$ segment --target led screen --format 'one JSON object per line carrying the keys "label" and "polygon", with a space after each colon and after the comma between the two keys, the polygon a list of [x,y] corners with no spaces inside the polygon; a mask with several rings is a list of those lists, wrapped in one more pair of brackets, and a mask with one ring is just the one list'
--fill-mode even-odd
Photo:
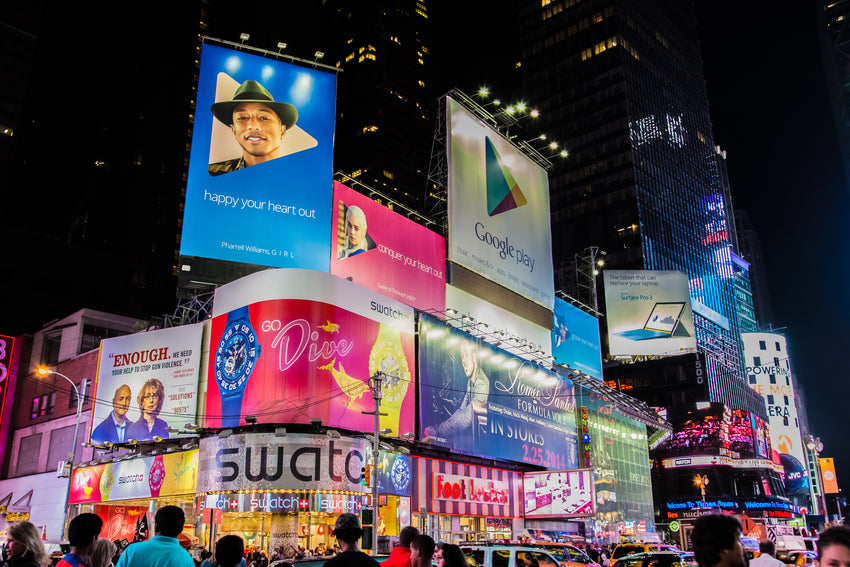
{"label": "led screen", "polygon": [[523,478],[525,510],[526,517],[565,517],[594,516],[594,492],[592,470],[588,469],[568,471],[550,471],[543,473],[526,473]]}
{"label": "led screen", "polygon": [[556,297],[553,318],[553,329],[551,337],[552,345],[552,355],[559,364],[567,364],[572,369],[601,380],[602,376],[602,366],[599,327],[598,319]]}

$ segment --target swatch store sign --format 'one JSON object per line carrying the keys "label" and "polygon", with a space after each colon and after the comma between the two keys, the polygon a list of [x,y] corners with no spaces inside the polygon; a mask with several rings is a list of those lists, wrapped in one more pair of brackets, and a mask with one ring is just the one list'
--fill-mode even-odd
{"label": "swatch store sign", "polygon": [[357,495],[322,493],[318,494],[253,492],[246,494],[220,494],[201,497],[200,508],[214,508],[219,509],[226,513],[237,512],[259,512],[280,513],[321,512],[330,514],[351,513],[358,514],[362,512],[362,501],[365,496]]}

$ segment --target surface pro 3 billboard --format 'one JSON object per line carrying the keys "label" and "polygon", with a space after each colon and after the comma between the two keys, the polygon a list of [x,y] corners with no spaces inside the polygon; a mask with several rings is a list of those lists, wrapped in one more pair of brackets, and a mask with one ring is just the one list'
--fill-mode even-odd
{"label": "surface pro 3 billboard", "polygon": [[687,274],[677,271],[619,270],[604,270],[604,282],[610,354],[615,356],[666,355],[682,354],[696,351],[695,331],[690,299]]}
{"label": "surface pro 3 billboard", "polygon": [[449,259],[551,310],[554,298],[549,209],[549,193],[547,172],[494,130],[476,118],[453,99],[447,97],[449,173],[448,207],[449,213]]}
{"label": "surface pro 3 billboard", "polygon": [[243,52],[205,44],[202,48],[196,112],[194,122],[180,254],[244,263],[280,267],[298,267],[328,271],[332,183],[332,165],[336,80],[335,74],[278,61]]}
{"label": "surface pro 3 billboard", "polygon": [[569,380],[452,327],[435,318],[421,314],[419,329],[420,390],[419,403],[422,437],[424,442],[466,454],[524,462],[552,468],[576,468],[578,457],[574,384]]}

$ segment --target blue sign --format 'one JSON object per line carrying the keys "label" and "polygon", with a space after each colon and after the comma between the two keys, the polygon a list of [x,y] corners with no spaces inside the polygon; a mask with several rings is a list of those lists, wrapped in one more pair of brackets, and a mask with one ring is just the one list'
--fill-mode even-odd
{"label": "blue sign", "polygon": [[554,326],[551,337],[552,343],[552,355],[557,363],[569,365],[572,369],[601,380],[603,375],[601,354],[599,324],[595,317],[571,305],[556,297],[553,317]]}
{"label": "blue sign", "polygon": [[332,165],[336,80],[336,75],[221,47],[204,45],[202,51],[180,254],[267,266],[301,268],[329,271],[332,188]]}
{"label": "blue sign", "polygon": [[520,358],[447,325],[442,321],[422,314],[420,318],[420,357],[419,392],[421,439],[426,443],[449,448],[454,451],[489,458],[504,459],[534,464],[554,469],[578,469],[578,438],[576,426],[574,383],[536,364]]}

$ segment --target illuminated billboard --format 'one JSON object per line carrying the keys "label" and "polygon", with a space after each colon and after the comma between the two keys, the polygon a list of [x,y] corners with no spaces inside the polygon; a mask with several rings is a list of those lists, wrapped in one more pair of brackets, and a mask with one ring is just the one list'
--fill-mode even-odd
{"label": "illuminated billboard", "polygon": [[419,332],[420,387],[419,408],[422,441],[458,452],[489,458],[506,459],[560,469],[577,468],[577,432],[576,427],[574,385],[571,381],[454,328],[437,319],[421,314]]}
{"label": "illuminated billboard", "polygon": [[180,254],[258,265],[307,268],[328,271],[330,250],[327,237],[331,220],[332,166],[336,79],[334,74],[211,45],[202,45],[202,51]]}
{"label": "illuminated billboard", "polygon": [[695,406],[686,406],[668,409],[668,419],[676,430],[665,442],[664,448],[667,454],[690,455],[711,455],[728,454],[731,450],[737,457],[772,459],[767,436],[769,435],[767,426],[764,421],[744,410],[730,408],[720,403],[702,403]]}
{"label": "illuminated billboard", "polygon": [[197,408],[203,324],[196,324],[122,336],[103,340],[99,352],[98,371],[91,425],[91,443],[98,444],[173,438],[194,434],[170,431],[195,422]]}
{"label": "illuminated billboard", "polygon": [[590,517],[595,514],[594,505],[594,483],[591,469],[577,469],[579,470],[551,471],[536,473],[526,473],[523,477],[525,512],[526,518]]}
{"label": "illuminated billboard", "polygon": [[602,376],[602,365],[599,326],[597,318],[567,303],[559,298],[555,298],[553,318],[553,330],[551,334],[552,355],[557,363],[569,365],[572,369],[601,380]]}
{"label": "illuminated billboard", "polygon": [[445,311],[445,269],[446,265],[445,240],[442,236],[377,203],[340,183],[334,182],[331,259],[330,272],[421,310]]}
{"label": "illuminated billboard", "polygon": [[447,97],[449,179],[448,186],[449,241],[448,252],[449,259],[551,310],[554,298],[549,209],[548,173],[494,130],[476,118],[455,101]]}
{"label": "illuminated billboard", "polygon": [[384,373],[381,409],[380,428],[389,428],[395,436],[413,431],[414,395],[414,313],[412,308],[346,280],[313,270],[279,269],[259,272],[218,288],[215,293],[211,331],[205,414],[207,427],[229,427],[239,425],[247,415],[255,416],[260,423],[308,423],[319,418],[327,426],[366,431],[374,430],[374,417],[363,413],[374,409],[369,379],[379,373]]}
{"label": "illuminated billboard", "polygon": [[821,474],[823,482],[823,492],[829,494],[835,494],[839,493],[834,462],[833,458],[821,458],[819,459],[821,470]]}
{"label": "illuminated billboard", "polygon": [[696,352],[695,332],[687,276],[684,272],[674,271],[620,270],[604,270],[604,281],[610,354],[614,356],[658,355],[671,355]]}

